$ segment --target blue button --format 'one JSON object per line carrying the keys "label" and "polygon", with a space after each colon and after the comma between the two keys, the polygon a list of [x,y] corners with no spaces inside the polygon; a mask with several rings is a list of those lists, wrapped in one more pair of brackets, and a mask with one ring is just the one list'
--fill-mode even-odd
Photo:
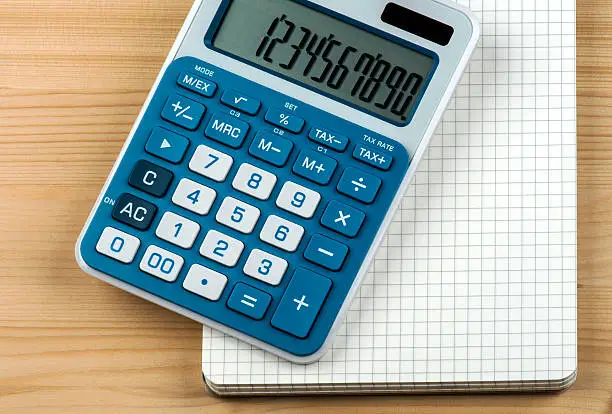
{"label": "blue button", "polygon": [[258,289],[252,287],[243,283],[238,283],[235,287],[227,303],[228,307],[253,319],[258,320],[262,319],[270,304],[272,299],[270,295]]}
{"label": "blue button", "polygon": [[288,286],[271,321],[272,326],[286,332],[299,338],[306,338],[308,335],[323,305],[332,286],[332,282],[327,278],[315,273],[302,268],[298,268]]}
{"label": "blue button", "polygon": [[177,80],[177,84],[182,87],[189,90],[201,95],[205,97],[213,97],[217,89],[217,85],[213,82],[191,74],[187,73],[181,73]]}
{"label": "blue button", "polygon": [[196,130],[198,127],[206,111],[206,107],[203,105],[180,95],[172,95],[167,101],[162,111],[162,118],[170,122],[189,130]]}
{"label": "blue button", "polygon": [[372,203],[375,199],[382,184],[382,181],[377,177],[354,168],[347,168],[341,178],[338,184],[337,189],[340,193],[367,204]]}
{"label": "blue button", "polygon": [[364,163],[375,167],[382,170],[386,171],[390,169],[392,164],[392,156],[362,145],[357,145],[353,153],[353,157],[358,160]]}
{"label": "blue button", "polygon": [[324,212],[321,220],[321,224],[326,227],[348,237],[355,237],[359,232],[362,226],[366,216],[364,212],[337,201],[331,201]]}
{"label": "blue button", "polygon": [[264,161],[276,166],[281,167],[285,165],[293,149],[293,142],[280,137],[272,133],[259,132],[249,148],[249,154]]}
{"label": "blue button", "polygon": [[304,151],[299,155],[292,171],[297,175],[319,184],[326,185],[330,182],[338,164],[337,161],[320,153],[312,151]]}
{"label": "blue button", "polygon": [[279,127],[294,133],[299,133],[303,130],[305,123],[304,119],[298,117],[294,115],[290,112],[288,112],[273,108],[272,108],[267,111],[265,117],[265,121],[271,124]]}
{"label": "blue button", "polygon": [[349,143],[349,138],[345,136],[340,135],[332,131],[326,129],[316,128],[312,128],[309,134],[309,139],[312,141],[320,144],[335,150],[341,152],[345,151]]}
{"label": "blue button", "polygon": [[255,99],[251,98],[236,91],[231,90],[227,90],[221,97],[221,102],[226,105],[250,115],[256,115],[260,108],[261,102]]}
{"label": "blue button", "polygon": [[246,137],[249,130],[249,124],[239,120],[232,116],[220,113],[212,115],[205,132],[206,136],[221,143],[233,148],[237,148],[241,147]]}
{"label": "blue button", "polygon": [[149,153],[172,163],[177,164],[181,162],[190,143],[190,141],[185,137],[157,126],[152,132],[147,142],[145,150]]}
{"label": "blue button", "polygon": [[309,261],[330,270],[335,271],[340,270],[349,252],[349,248],[345,245],[322,235],[314,235],[307,247],[304,253],[304,257]]}

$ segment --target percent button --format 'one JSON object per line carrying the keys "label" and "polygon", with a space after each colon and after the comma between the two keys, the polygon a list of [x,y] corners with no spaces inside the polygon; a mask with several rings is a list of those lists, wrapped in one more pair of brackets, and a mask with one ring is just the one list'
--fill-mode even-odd
{"label": "percent button", "polygon": [[274,108],[270,108],[267,112],[265,116],[265,121],[271,124],[291,132],[298,134],[303,130],[305,123],[304,119],[298,117],[291,113]]}

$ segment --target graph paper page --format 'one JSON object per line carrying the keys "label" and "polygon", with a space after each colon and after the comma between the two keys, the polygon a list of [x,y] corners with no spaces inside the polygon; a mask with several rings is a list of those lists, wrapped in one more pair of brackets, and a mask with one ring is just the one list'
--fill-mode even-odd
{"label": "graph paper page", "polygon": [[481,22],[482,39],[383,244],[328,354],[320,362],[306,366],[293,364],[209,328],[204,328],[203,351],[203,372],[212,383],[241,385],[418,383],[558,380],[569,376],[576,370],[576,116],[575,71],[575,0],[459,0],[474,11]]}

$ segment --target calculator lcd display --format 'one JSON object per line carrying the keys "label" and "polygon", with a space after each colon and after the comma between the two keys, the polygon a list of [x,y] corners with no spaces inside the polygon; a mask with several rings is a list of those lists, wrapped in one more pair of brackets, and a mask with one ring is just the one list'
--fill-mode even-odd
{"label": "calculator lcd display", "polygon": [[436,64],[434,55],[406,44],[400,44],[373,33],[365,29],[302,4],[296,1],[282,0],[232,0],[215,35],[212,43],[214,48],[239,59],[263,68],[329,96],[350,104],[394,124],[403,125],[408,124],[425,90]]}

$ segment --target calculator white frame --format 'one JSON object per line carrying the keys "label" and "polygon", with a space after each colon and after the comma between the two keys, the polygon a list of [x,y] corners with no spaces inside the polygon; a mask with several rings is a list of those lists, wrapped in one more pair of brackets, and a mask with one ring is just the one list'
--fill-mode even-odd
{"label": "calculator white frame", "polygon": [[[190,11],[126,141],[115,163],[76,243],[75,252],[77,263],[87,273],[105,282],[248,343],[295,363],[306,364],[317,361],[327,352],[362,281],[367,273],[386,232],[416,171],[419,163],[466,67],[479,39],[480,31],[479,24],[474,15],[465,7],[443,0],[393,0],[398,4],[450,24],[461,16],[461,25],[470,24],[471,36],[459,56],[440,99],[430,102],[426,93],[417,110],[429,110],[433,115],[424,123],[416,114],[410,125],[396,126],[381,119],[299,85],[210,49],[205,45],[204,40],[222,0],[196,0]],[[394,139],[405,145],[412,157],[412,163],[368,252],[323,346],[316,352],[305,357],[297,356],[221,324],[90,267],[83,259],[80,252],[83,238],[96,212],[102,203],[109,186],[154,95],[168,66],[174,61],[185,56],[191,56],[207,61],[211,61],[214,65],[241,75],[270,88],[348,120],[363,127]],[[380,21],[383,9],[391,0],[309,0],[313,3],[347,16],[395,36],[434,51],[440,56],[440,63],[428,88],[436,87],[436,74],[444,68],[444,49],[453,47],[453,39],[448,46],[441,46]],[[405,138],[416,134],[423,137],[415,143]]]}

